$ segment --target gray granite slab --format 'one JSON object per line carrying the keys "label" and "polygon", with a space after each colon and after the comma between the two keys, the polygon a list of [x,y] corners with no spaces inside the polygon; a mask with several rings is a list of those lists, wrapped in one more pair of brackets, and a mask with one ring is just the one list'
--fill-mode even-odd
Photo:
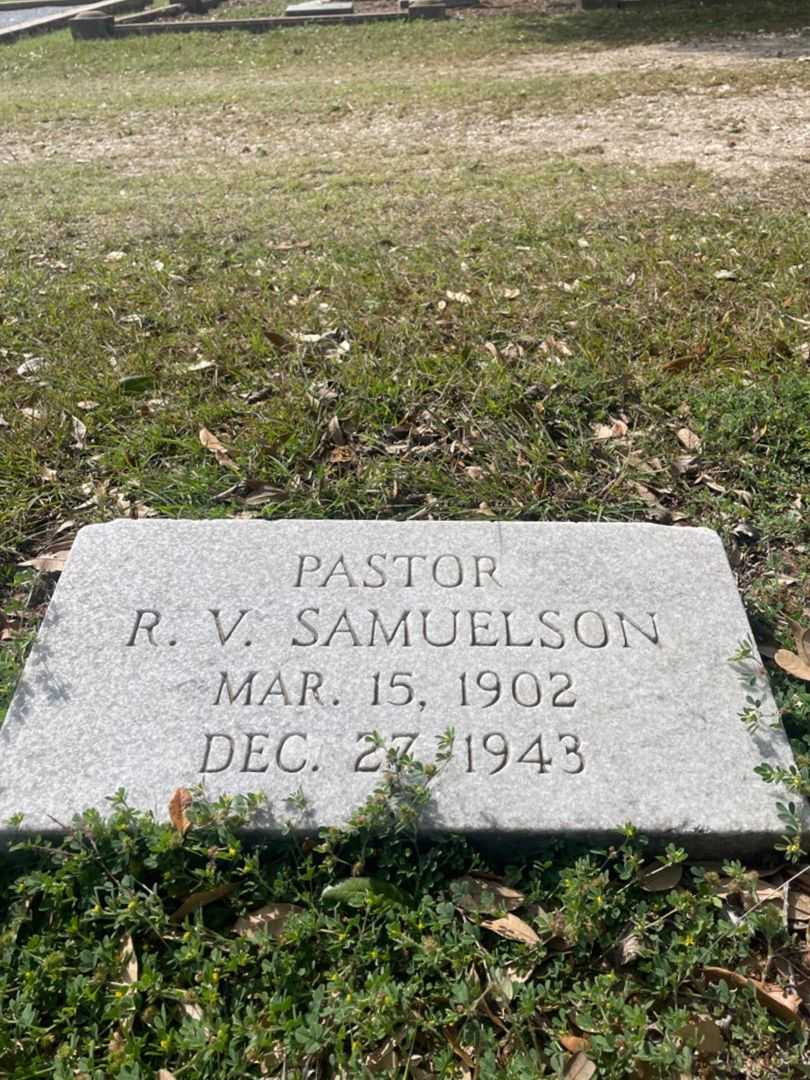
{"label": "gray granite slab", "polygon": [[354,6],[350,0],[313,0],[310,2],[288,5],[285,11],[285,16],[353,15]]}
{"label": "gray granite slab", "polygon": [[124,786],[133,804],[163,816],[174,788],[203,784],[207,793],[262,791],[269,800],[264,826],[271,832],[294,815],[286,799],[299,788],[308,801],[307,827],[337,823],[358,805],[381,777],[382,757],[365,739],[373,730],[424,759],[432,758],[438,736],[450,726],[455,730],[455,756],[436,786],[425,828],[519,839],[558,836],[602,840],[629,820],[658,841],[677,840],[704,851],[749,851],[769,845],[783,832],[774,803],[782,794],[753,774],[756,764],[793,762],[785,735],[766,726],[776,710],[765,681],[761,690],[766,725],[755,740],[740,720],[747,691],[730,657],[750,631],[719,537],[709,530],[636,524],[249,521],[199,522],[154,520],[90,526],[79,533],[1,731],[0,823],[23,811],[25,829],[50,830]]}
{"label": "gray granite slab", "polygon": [[[62,5],[45,5],[38,7],[32,7],[16,9],[6,9],[0,10],[0,30],[19,24],[25,24],[38,21],[43,18],[53,15],[64,14],[72,14],[73,8],[66,8]],[[75,5],[77,11],[79,5]]]}

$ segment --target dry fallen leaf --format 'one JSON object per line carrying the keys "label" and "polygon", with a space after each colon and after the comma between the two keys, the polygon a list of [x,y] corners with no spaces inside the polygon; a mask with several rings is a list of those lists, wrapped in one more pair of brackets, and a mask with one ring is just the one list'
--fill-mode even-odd
{"label": "dry fallen leaf", "polygon": [[641,870],[639,882],[644,891],[651,892],[660,892],[672,890],[681,880],[683,869],[681,864],[662,865],[657,860]]}
{"label": "dry fallen leaf", "polygon": [[169,802],[169,817],[172,824],[183,836],[191,826],[191,822],[187,817],[185,812],[191,805],[193,800],[190,791],[185,788],[178,788],[173,794]]}
{"label": "dry fallen leaf", "polygon": [[200,1024],[205,1035],[210,1037],[211,1031],[208,1025],[204,1023],[204,1015],[202,1007],[197,1002],[183,1001],[181,1004],[182,1009],[189,1018]]}
{"label": "dry fallen leaf", "polygon": [[197,909],[231,894],[234,890],[234,886],[229,884],[223,884],[212,889],[191,894],[170,917],[169,922],[174,923],[181,922],[186,916]]}
{"label": "dry fallen leaf", "polygon": [[810,681],[810,629],[806,629],[794,622],[790,623],[793,632],[796,645],[796,653],[783,649],[778,650],[774,657],[775,662],[784,670],[795,677]]}
{"label": "dry fallen leaf", "polygon": [[592,1060],[588,1058],[584,1051],[579,1051],[569,1064],[564,1075],[564,1080],[589,1080],[596,1075],[596,1066]]}
{"label": "dry fallen leaf", "polygon": [[590,426],[594,434],[594,438],[598,440],[605,440],[615,438],[623,438],[628,434],[629,428],[627,422],[621,419],[615,419],[610,416],[611,424],[595,423]]}
{"label": "dry fallen leaf", "polygon": [[459,1058],[467,1069],[472,1070],[476,1070],[476,1062],[470,1052],[474,1047],[467,1048],[463,1047],[459,1042],[453,1030],[449,1027],[444,1029],[444,1035],[453,1051]]}
{"label": "dry fallen leaf", "polygon": [[74,416],[71,417],[72,425],[72,429],[74,441],[72,445],[78,449],[84,449],[86,446],[86,440],[87,430],[86,426],[81,420]]}
{"label": "dry fallen leaf", "polygon": [[769,983],[720,967],[707,966],[703,969],[705,977],[711,981],[723,981],[737,988],[753,988],[759,1001],[763,1006],[786,1022],[793,1022],[797,1020],[801,1001],[799,994],[786,992],[783,988],[775,984]]}
{"label": "dry fallen leaf", "polygon": [[335,414],[328,422],[327,431],[331,442],[337,447],[346,445],[347,440],[339,419]]}
{"label": "dry fallen leaf", "polygon": [[329,455],[329,462],[335,464],[344,464],[355,460],[355,453],[352,447],[348,445],[334,446]]}
{"label": "dry fallen leaf", "polygon": [[70,554],[69,550],[62,550],[45,554],[23,562],[18,565],[22,566],[30,566],[42,573],[61,573]]}
{"label": "dry fallen leaf", "polygon": [[694,1047],[699,1055],[703,1057],[712,1057],[721,1053],[725,1047],[725,1040],[722,1030],[710,1017],[700,1017],[684,1025],[678,1033],[683,1040]]}
{"label": "dry fallen leaf", "polygon": [[685,449],[692,451],[698,451],[701,447],[701,440],[699,436],[688,427],[682,427],[676,433],[678,439]]}
{"label": "dry fallen leaf", "polygon": [[236,933],[249,938],[256,937],[260,932],[265,931],[273,938],[278,939],[282,936],[285,925],[291,915],[301,913],[304,909],[297,905],[288,903],[272,903],[249,913],[239,918],[233,928]]}
{"label": "dry fallen leaf", "polygon": [[468,305],[472,303],[472,301],[469,295],[463,292],[455,292],[447,290],[446,295],[447,299],[464,305]]}
{"label": "dry fallen leaf", "polygon": [[625,965],[630,963],[637,959],[641,954],[643,950],[641,938],[634,931],[629,931],[623,935],[616,946],[615,953],[617,960],[620,965]]}
{"label": "dry fallen leaf", "polygon": [[202,446],[213,454],[219,464],[229,468],[236,469],[236,465],[230,457],[225,447],[216,436],[215,436],[204,427],[199,430],[199,439]]}
{"label": "dry fallen leaf", "polygon": [[457,906],[469,912],[489,913],[509,912],[521,906],[525,899],[525,895],[496,879],[480,877],[475,875],[469,875],[456,880],[455,884],[463,887],[464,893],[457,902]]}
{"label": "dry fallen leaf", "polygon": [[505,938],[522,942],[531,946],[539,944],[540,939],[536,932],[525,922],[513,914],[507,914],[501,917],[482,921],[482,926]]}
{"label": "dry fallen leaf", "polygon": [[787,915],[790,922],[804,924],[810,922],[810,895],[799,890],[789,892],[787,907]]}
{"label": "dry fallen leaf", "polygon": [[577,1054],[586,1051],[590,1044],[590,1040],[582,1036],[565,1034],[558,1037],[560,1043],[564,1049],[573,1054]]}
{"label": "dry fallen leaf", "polygon": [[119,956],[122,966],[122,976],[121,981],[130,984],[137,982],[139,977],[139,967],[133,941],[131,935],[126,935],[122,942]]}

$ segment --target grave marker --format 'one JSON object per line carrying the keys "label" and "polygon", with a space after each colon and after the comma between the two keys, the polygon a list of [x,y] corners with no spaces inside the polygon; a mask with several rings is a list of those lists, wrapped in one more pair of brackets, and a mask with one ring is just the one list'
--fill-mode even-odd
{"label": "grave marker", "polygon": [[768,726],[776,711],[765,679],[761,679],[763,727],[755,740],[740,719],[748,691],[731,657],[750,630],[719,539],[709,530],[635,524],[121,521],[80,531],[1,731],[0,823],[23,811],[25,829],[48,830],[124,786],[132,804],[162,815],[173,789],[203,783],[209,794],[261,791],[269,798],[265,827],[272,832],[293,815],[285,799],[301,788],[307,800],[310,826],[338,823],[357,807],[382,776],[384,756],[367,738],[372,732],[428,761],[445,729],[455,729],[454,757],[436,785],[425,828],[517,839],[563,836],[600,841],[629,821],[659,841],[674,840],[711,853],[767,848],[784,831],[774,804],[782,795],[752,772],[759,762],[793,763],[786,737]]}

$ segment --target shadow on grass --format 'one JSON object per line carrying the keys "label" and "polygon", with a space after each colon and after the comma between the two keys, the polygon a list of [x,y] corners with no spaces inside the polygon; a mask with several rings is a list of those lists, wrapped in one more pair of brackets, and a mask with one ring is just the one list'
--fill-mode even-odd
{"label": "shadow on grass", "polygon": [[[642,0],[638,8],[608,8],[578,12],[554,18],[539,14],[516,14],[515,23],[520,34],[534,36],[540,44],[554,46],[588,46],[611,48],[676,41],[691,42],[749,34],[797,31],[810,26],[810,6],[797,0],[710,0],[704,3],[699,0]],[[739,37],[735,42],[741,53],[756,56],[774,52],[776,46],[765,37],[746,40]],[[810,52],[810,28],[807,34],[795,40],[796,55]]]}

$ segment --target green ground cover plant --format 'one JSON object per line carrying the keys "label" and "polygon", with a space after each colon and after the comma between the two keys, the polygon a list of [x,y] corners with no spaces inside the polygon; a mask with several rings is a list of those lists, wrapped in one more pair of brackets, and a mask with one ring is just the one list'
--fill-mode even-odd
{"label": "green ground cover plant", "polygon": [[[16,43],[0,53],[0,716],[6,707],[68,546],[80,525],[125,516],[632,520],[717,528],[733,565],[798,763],[788,783],[798,805],[810,786],[810,683],[773,662],[810,623],[810,268],[806,167],[786,132],[757,157],[781,111],[803,108],[810,78],[802,5],[772,1],[546,17],[533,11],[420,25],[74,44],[65,32]],[[16,1077],[553,1077],[808,1076],[805,1024],[810,900],[789,812],[784,847],[767,866],[692,864],[672,849],[658,865],[632,827],[610,852],[551,848],[504,863],[458,839],[416,843],[412,817],[436,780],[424,765],[393,755],[385,786],[344,831],[257,845],[244,830],[257,806],[240,800],[210,805],[197,793],[187,817],[160,823],[113,798],[108,816],[86,815],[62,842],[46,838],[0,863],[0,1074]],[[681,114],[719,149],[662,152],[659,144]]]}

